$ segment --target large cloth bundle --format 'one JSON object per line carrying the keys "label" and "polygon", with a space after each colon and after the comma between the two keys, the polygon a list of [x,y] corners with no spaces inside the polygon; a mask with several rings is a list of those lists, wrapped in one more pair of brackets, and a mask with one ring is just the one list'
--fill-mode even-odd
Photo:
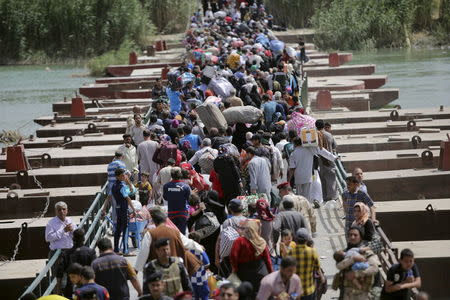
{"label": "large cloth bundle", "polygon": [[226,13],[225,11],[218,11],[214,13],[214,17],[217,18],[225,18],[227,14]]}
{"label": "large cloth bundle", "polygon": [[266,48],[268,48],[270,47],[270,43],[269,38],[265,35],[261,33],[261,34],[258,35],[255,40],[256,43],[260,43],[262,45]]}
{"label": "large cloth bundle", "polygon": [[241,200],[243,211],[242,209],[242,213],[243,215],[248,217],[249,216],[248,209],[249,204],[256,204],[256,203],[259,199],[263,199],[269,202],[266,194],[262,193],[258,194],[254,194],[245,196],[238,196],[237,199]]}
{"label": "large cloth bundle", "polygon": [[270,41],[270,48],[273,52],[278,54],[282,53],[285,46],[285,45],[282,41],[278,40],[274,40]]}
{"label": "large cloth bundle", "polygon": [[228,127],[227,123],[222,113],[218,107],[216,105],[208,103],[209,104],[203,104],[197,107],[197,112],[201,120],[204,124],[208,130],[213,127],[220,129],[220,128],[225,129]]}
{"label": "large cloth bundle", "polygon": [[229,55],[227,60],[227,64],[230,68],[234,70],[238,68],[240,64],[240,55],[236,53],[233,53]]}
{"label": "large cloth bundle", "polygon": [[231,92],[234,88],[232,84],[226,79],[222,77],[220,78],[215,78],[211,80],[208,86],[214,93],[224,99],[230,96]]}
{"label": "large cloth bundle", "polygon": [[262,116],[262,111],[259,109],[255,107],[251,106],[238,106],[236,107],[231,107],[227,109],[222,112],[228,124],[243,123],[254,123],[258,121]]}
{"label": "large cloth bundle", "polygon": [[315,127],[315,122],[316,120],[310,116],[306,115],[304,115],[298,112],[294,112],[291,116],[291,120],[289,120],[286,124],[286,131],[295,130],[299,135],[300,133],[302,128],[309,128],[314,129]]}

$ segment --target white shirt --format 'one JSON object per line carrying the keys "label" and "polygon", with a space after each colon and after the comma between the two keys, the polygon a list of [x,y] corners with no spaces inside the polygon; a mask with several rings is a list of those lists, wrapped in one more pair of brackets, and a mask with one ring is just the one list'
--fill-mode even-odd
{"label": "white shirt", "polygon": [[205,151],[209,150],[214,157],[217,157],[218,153],[218,150],[214,149],[209,146],[205,147],[204,147],[197,151],[189,161],[189,162],[192,166],[198,163],[198,162],[200,158],[204,153]]}
{"label": "white shirt", "polygon": [[50,250],[63,249],[67,249],[72,248],[73,244],[73,231],[68,232],[64,231],[65,226],[72,223],[72,229],[75,230],[76,228],[75,224],[73,223],[71,218],[67,217],[63,221],[59,218],[55,216],[54,218],[50,219],[46,226],[45,233],[45,240],[50,243]]}
{"label": "white shirt", "polygon": [[136,150],[136,149],[132,144],[129,148],[124,145],[120,145],[117,151],[122,153],[123,155],[122,161],[125,165],[128,171],[132,172],[134,170],[138,170],[138,160]]}
{"label": "white shirt", "polygon": [[310,183],[312,180],[313,156],[318,153],[317,147],[307,147],[299,146],[301,147],[296,147],[290,156],[289,161],[289,169],[296,169],[294,174],[295,178],[295,184],[297,185],[301,184]]}
{"label": "white shirt", "polygon": [[140,144],[143,140],[144,142],[143,132],[146,128],[142,125],[138,127],[136,125],[132,125],[134,126],[128,127],[126,133],[127,133],[131,135],[134,142],[136,146]]}
{"label": "white shirt", "polygon": [[137,149],[137,153],[139,161],[140,170],[141,172],[145,172],[150,174],[150,180],[154,179],[153,178],[153,175],[156,173],[159,168],[159,164],[155,163],[153,160],[153,156],[155,152],[159,145],[156,141],[149,140],[145,141],[144,141],[138,145]]}

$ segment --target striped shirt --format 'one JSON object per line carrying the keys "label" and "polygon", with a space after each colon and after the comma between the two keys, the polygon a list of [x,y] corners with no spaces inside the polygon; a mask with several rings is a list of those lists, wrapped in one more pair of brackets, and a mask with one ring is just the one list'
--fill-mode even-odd
{"label": "striped shirt", "polygon": [[320,264],[317,251],[315,248],[311,248],[304,244],[299,244],[287,254],[290,256],[292,256],[296,259],[297,265],[296,270],[296,274],[299,275],[303,289],[303,296],[307,296],[312,294],[315,290],[314,276],[314,271],[320,271]]}
{"label": "striped shirt", "polygon": [[112,187],[116,180],[116,176],[115,173],[116,169],[122,169],[126,170],[126,166],[125,165],[121,160],[117,159],[116,159],[109,163],[107,168],[108,178],[108,191],[110,192]]}

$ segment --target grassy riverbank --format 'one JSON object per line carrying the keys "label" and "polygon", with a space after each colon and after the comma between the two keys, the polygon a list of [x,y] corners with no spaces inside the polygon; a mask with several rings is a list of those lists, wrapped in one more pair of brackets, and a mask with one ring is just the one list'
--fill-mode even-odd
{"label": "grassy riverbank", "polygon": [[141,48],[149,44],[153,35],[170,33],[183,31],[196,5],[196,0],[73,0],[69,1],[61,0],[0,0],[0,64],[82,64],[94,57],[102,56],[97,61],[122,61],[121,53],[127,48]]}
{"label": "grassy riverbank", "polygon": [[273,1],[266,1],[269,12],[274,15],[277,22],[283,23],[289,27],[313,27],[316,31],[315,42],[321,49],[354,50],[368,50],[378,48],[395,47],[408,47],[412,45],[433,47],[450,44],[450,1],[446,0],[317,0],[295,0]]}

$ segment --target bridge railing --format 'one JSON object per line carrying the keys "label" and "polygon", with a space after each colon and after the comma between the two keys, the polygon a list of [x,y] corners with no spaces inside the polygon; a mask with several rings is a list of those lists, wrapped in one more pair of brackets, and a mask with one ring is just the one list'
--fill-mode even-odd
{"label": "bridge railing", "polygon": [[[107,226],[107,220],[102,220],[101,216],[102,212],[102,208],[105,202],[107,194],[107,181],[103,186],[100,192],[97,193],[89,209],[84,213],[79,225],[76,227],[85,229],[85,245],[92,247],[95,247],[97,240],[105,233]],[[51,294],[56,286],[57,281],[52,271],[56,266],[61,256],[62,251],[59,248],[48,261],[45,266],[24,292],[21,297],[28,293],[33,293],[38,297]]]}

